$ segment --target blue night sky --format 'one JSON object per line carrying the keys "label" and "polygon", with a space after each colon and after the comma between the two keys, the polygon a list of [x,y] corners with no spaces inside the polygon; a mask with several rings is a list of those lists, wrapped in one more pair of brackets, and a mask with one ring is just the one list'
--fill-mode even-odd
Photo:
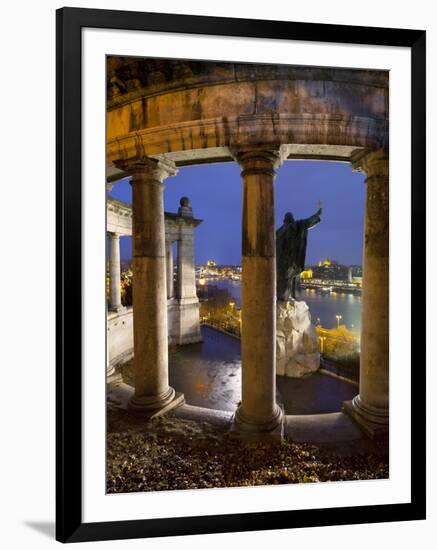
{"label": "blue night sky", "polygon": [[[281,225],[285,213],[290,210],[296,219],[306,218],[317,210],[317,201],[321,199],[323,211],[321,223],[309,231],[306,264],[311,265],[327,256],[344,264],[362,264],[362,252],[365,188],[363,175],[352,171],[349,163],[313,161],[286,161],[276,174],[276,228]],[[181,168],[176,176],[166,180],[164,198],[166,211],[177,212],[181,196],[188,196],[191,200],[194,216],[204,221],[195,231],[195,263],[203,263],[212,258],[219,264],[241,264],[241,240],[242,184],[239,166],[235,163],[222,163]],[[131,204],[131,189],[128,180],[123,180],[115,185],[110,195]],[[131,238],[125,237],[121,239],[121,255],[123,259],[131,259]]]}

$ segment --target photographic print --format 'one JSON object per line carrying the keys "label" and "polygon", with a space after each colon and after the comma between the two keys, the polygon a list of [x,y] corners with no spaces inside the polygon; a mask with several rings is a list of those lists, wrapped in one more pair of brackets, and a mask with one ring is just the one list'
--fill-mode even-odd
{"label": "photographic print", "polygon": [[70,542],[274,529],[420,519],[425,518],[425,337],[418,319],[425,318],[425,288],[419,267],[425,263],[425,31],[69,8],[57,12],[57,540]]}
{"label": "photographic print", "polygon": [[107,434],[106,493],[183,490],[383,479],[389,477],[388,445],[389,423],[389,71],[118,56],[107,56]]}

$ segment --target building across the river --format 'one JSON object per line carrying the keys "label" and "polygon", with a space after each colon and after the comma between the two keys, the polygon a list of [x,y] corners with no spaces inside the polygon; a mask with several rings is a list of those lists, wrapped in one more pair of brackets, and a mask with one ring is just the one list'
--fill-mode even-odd
{"label": "building across the river", "polygon": [[314,279],[346,281],[351,282],[354,277],[362,277],[362,268],[358,265],[345,265],[331,259],[327,258],[320,261],[314,266],[308,266],[301,275],[301,279],[310,278]]}
{"label": "building across the river", "polygon": [[362,268],[358,265],[344,265],[332,259],[327,258],[320,261],[314,266],[307,266],[304,271],[300,274],[300,282],[302,288],[313,288],[325,291],[333,291],[338,290],[361,294],[362,278]]}

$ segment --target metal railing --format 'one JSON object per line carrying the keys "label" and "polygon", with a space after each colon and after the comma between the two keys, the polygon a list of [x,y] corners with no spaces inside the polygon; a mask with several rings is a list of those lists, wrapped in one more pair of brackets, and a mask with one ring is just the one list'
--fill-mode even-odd
{"label": "metal railing", "polygon": [[241,330],[239,325],[235,325],[226,321],[218,320],[211,318],[201,318],[200,323],[201,325],[208,326],[215,329],[219,330],[234,337],[241,338]]}
{"label": "metal railing", "polygon": [[338,363],[327,359],[321,355],[320,362],[320,368],[336,376],[347,380],[357,384],[359,383],[359,367],[352,365],[343,364],[339,362]]}

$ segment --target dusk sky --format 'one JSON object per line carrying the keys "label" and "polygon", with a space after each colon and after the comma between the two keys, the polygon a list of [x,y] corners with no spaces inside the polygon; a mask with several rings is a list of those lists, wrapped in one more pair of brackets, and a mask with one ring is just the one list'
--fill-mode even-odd
{"label": "dusk sky", "polygon": [[[306,264],[311,265],[327,256],[344,264],[362,264],[362,252],[365,190],[363,174],[352,172],[350,164],[346,163],[311,161],[286,161],[278,171],[275,184],[276,214],[276,229],[281,225],[285,213],[290,210],[296,219],[306,218],[317,210],[317,203],[320,198],[323,210],[321,223],[309,231]],[[202,264],[212,258],[219,264],[241,264],[242,183],[239,166],[235,163],[222,163],[181,168],[176,176],[165,180],[164,202],[166,211],[176,212],[182,195],[190,198],[195,217],[204,221],[195,231],[195,261]],[[131,189],[128,179],[115,184],[110,196],[131,203]],[[123,259],[131,259],[131,238],[123,237],[121,241],[121,255]]]}

